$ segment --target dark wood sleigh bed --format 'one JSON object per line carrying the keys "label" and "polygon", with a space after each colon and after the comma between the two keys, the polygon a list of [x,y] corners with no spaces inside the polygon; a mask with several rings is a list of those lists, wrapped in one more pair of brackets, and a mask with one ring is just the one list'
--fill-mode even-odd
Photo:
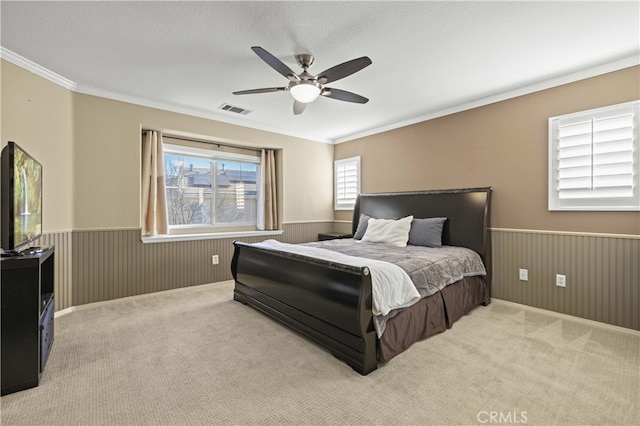
{"label": "dark wood sleigh bed", "polygon": [[360,194],[354,209],[352,229],[355,233],[361,213],[378,218],[398,218],[412,215],[416,218],[447,217],[442,234],[442,245],[466,247],[477,252],[483,260],[487,272],[486,276],[467,277],[444,288],[440,291],[403,310],[388,321],[384,334],[378,339],[373,325],[371,276],[367,267],[356,267],[235,241],[235,249],[231,267],[235,282],[234,299],[259,310],[319,343],[362,375],[366,375],[409,347],[413,343],[450,328],[456,320],[479,305],[490,303],[491,251],[488,229],[492,187],[481,188],[374,194]]}

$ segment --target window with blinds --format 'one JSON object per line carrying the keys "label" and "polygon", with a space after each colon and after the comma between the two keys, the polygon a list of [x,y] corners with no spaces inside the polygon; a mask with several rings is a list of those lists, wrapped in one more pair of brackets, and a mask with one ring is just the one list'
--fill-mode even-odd
{"label": "window with blinds", "polygon": [[549,210],[640,210],[640,180],[639,175],[640,159],[638,137],[639,109],[640,101],[626,103],[557,117],[549,118]]}
{"label": "window with blinds", "polygon": [[360,156],[334,161],[334,184],[335,210],[349,210],[354,208],[357,197],[360,192]]}

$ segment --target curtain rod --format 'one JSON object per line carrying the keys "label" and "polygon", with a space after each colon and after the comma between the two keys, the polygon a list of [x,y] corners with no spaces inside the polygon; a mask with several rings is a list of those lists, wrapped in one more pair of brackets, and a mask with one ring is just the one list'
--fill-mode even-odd
{"label": "curtain rod", "polygon": [[223,147],[224,148],[229,148],[238,149],[260,153],[262,148],[258,148],[250,147],[235,145],[226,144],[218,142],[209,141],[192,138],[177,136],[169,134],[162,134],[168,138],[187,141],[188,142],[193,142],[206,144],[216,146],[219,148]]}
{"label": "curtain rod", "polygon": [[215,145],[219,147],[223,146],[227,146],[236,148],[236,147],[229,145],[225,145],[218,142],[207,141],[184,137],[176,136],[174,136],[170,134],[162,134],[166,137],[173,139],[182,140],[192,142],[207,143],[205,144]]}

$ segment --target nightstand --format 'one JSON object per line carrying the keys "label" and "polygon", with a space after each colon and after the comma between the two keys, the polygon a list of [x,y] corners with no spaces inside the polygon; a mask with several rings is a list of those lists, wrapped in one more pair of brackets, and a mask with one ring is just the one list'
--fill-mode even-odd
{"label": "nightstand", "polygon": [[331,233],[319,233],[318,236],[318,240],[321,241],[337,239],[352,238],[352,234],[333,232],[329,232]]}

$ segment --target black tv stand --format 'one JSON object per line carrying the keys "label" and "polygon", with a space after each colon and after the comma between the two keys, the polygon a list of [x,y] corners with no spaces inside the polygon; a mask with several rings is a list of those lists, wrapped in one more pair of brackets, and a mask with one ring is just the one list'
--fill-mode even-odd
{"label": "black tv stand", "polygon": [[39,254],[46,251],[51,247],[43,246],[33,246],[20,250],[5,250],[0,253],[0,257],[12,257],[28,255]]}
{"label": "black tv stand", "polygon": [[54,284],[54,247],[49,247],[38,253],[26,251],[19,255],[11,257],[1,257],[0,262],[2,276],[0,301],[1,327],[0,343],[1,351],[1,395],[7,394],[37,386],[47,361],[54,337],[54,309],[55,305]]}

